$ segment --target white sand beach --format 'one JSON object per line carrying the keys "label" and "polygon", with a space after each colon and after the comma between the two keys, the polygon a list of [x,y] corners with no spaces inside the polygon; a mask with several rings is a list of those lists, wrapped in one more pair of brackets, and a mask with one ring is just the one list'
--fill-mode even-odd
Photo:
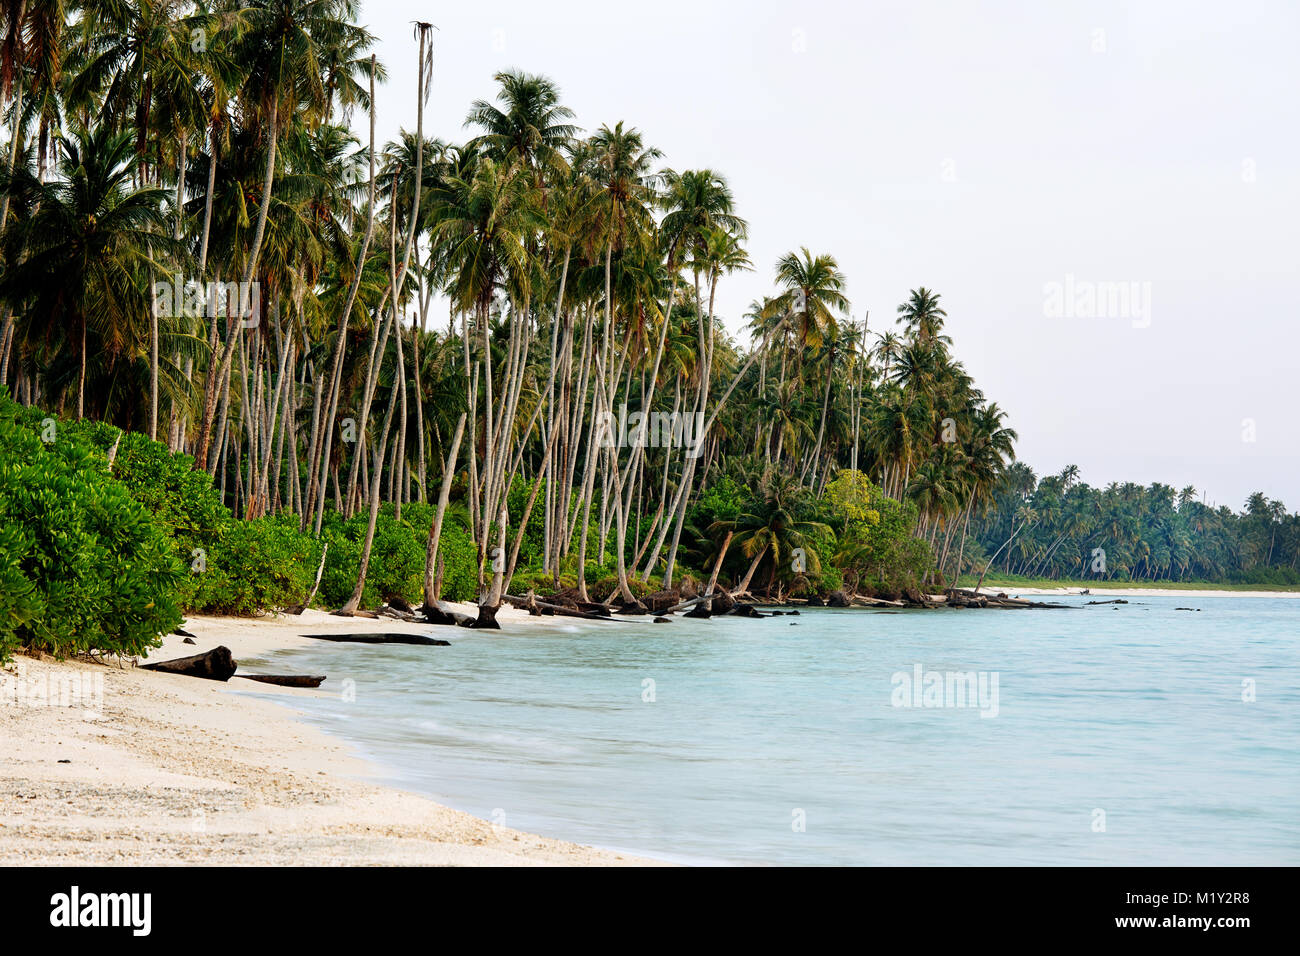
{"label": "white sand beach", "polygon": [[1090,589],[1079,587],[1042,588],[992,585],[986,584],[981,589],[982,593],[1005,593],[1009,596],[1040,595],[1054,595],[1063,596],[1087,594],[1095,598],[1126,597],[1145,597],[1160,596],[1198,598],[1208,597],[1300,599],[1300,591],[1264,591],[1164,588],[1112,587],[1100,586]]}
{"label": "white sand beach", "polygon": [[[411,794],[371,783],[374,769],[346,744],[295,720],[294,697],[333,691],[283,688],[236,677],[223,683],[120,666],[16,657],[0,680],[0,865],[635,865],[651,861],[511,830]],[[306,611],[303,615],[247,619],[190,617],[182,627],[194,635],[194,646],[172,634],[150,660],[165,660],[228,646],[237,660],[308,643],[307,631],[430,631],[429,627]],[[499,618],[504,629],[549,626],[553,620],[502,607]],[[74,679],[89,693],[84,701],[58,693]]]}

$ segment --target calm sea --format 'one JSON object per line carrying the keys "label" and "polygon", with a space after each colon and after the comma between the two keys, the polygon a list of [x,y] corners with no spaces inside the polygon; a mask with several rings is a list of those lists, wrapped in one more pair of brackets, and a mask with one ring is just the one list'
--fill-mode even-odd
{"label": "calm sea", "polygon": [[301,701],[310,722],[352,742],[386,769],[387,782],[513,828],[683,862],[773,864],[1300,864],[1300,600],[1172,596],[1094,607],[1070,597],[1071,610],[803,611],[799,616],[653,623],[565,623],[521,634],[429,629],[452,647],[329,645],[282,652],[248,669],[328,674],[329,697]]}

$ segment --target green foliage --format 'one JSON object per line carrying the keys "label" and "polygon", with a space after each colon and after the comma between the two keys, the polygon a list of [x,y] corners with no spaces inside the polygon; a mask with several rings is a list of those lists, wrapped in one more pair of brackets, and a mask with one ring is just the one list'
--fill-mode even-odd
{"label": "green foliage", "polygon": [[181,622],[175,591],[182,572],[164,528],[109,474],[107,457],[73,428],[33,431],[31,410],[23,411],[0,393],[0,529],[0,569],[0,655],[19,645],[63,655],[95,651],[141,654]]}
{"label": "green foliage", "polygon": [[[378,516],[361,607],[374,608],[391,596],[399,596],[411,603],[421,603],[428,532],[436,511],[434,506],[417,503],[403,504],[401,521],[395,518],[391,504],[382,505]],[[328,512],[322,527],[322,540],[330,544],[318,599],[326,606],[340,606],[349,599],[355,587],[368,520],[368,513],[359,513],[345,523],[337,513]],[[477,597],[477,554],[464,523],[466,517],[463,508],[452,506],[444,518],[439,548],[444,564],[442,598],[451,601],[466,601]]]}
{"label": "green foliage", "polygon": [[1158,482],[1145,486],[1129,482],[1093,487],[1079,480],[1079,469],[1071,465],[1059,474],[1037,478],[1027,466],[1014,465],[994,490],[993,507],[972,521],[970,530],[988,555],[998,554],[989,576],[1021,575],[1036,580],[1226,582],[1287,585],[1300,582],[1295,563],[1300,552],[1300,515],[1287,513],[1284,503],[1252,493],[1241,512],[1205,504],[1191,486],[1179,490]]}
{"label": "green foliage", "polygon": [[724,474],[715,482],[702,490],[692,510],[692,523],[699,527],[706,528],[716,521],[732,521],[741,513],[750,495],[729,475]]}
{"label": "green foliage", "polygon": [[[544,489],[539,493],[529,517],[519,552],[519,563],[536,562],[539,566],[544,549]],[[512,484],[507,500],[508,511],[512,524],[508,532],[507,545],[507,560],[514,541],[514,537],[518,532],[518,522],[522,516],[535,483],[517,477]]]}
{"label": "green foliage", "polygon": [[231,522],[207,547],[205,560],[197,567],[190,567],[194,584],[192,610],[206,613],[249,616],[267,610],[303,602],[311,587],[320,550],[309,535],[299,531],[297,519],[292,515]]}
{"label": "green foliage", "polygon": [[839,531],[838,550],[833,560],[858,590],[876,594],[895,594],[918,585],[935,561],[928,543],[913,535],[917,517],[915,504],[900,502],[887,496],[863,474],[846,469],[828,484],[822,500],[827,522]]}
{"label": "green foliage", "polygon": [[[171,453],[166,446],[137,433],[122,433],[112,474],[166,529],[174,543],[176,556],[183,565],[190,567],[204,555],[208,557],[235,522],[206,472],[194,469],[192,456]],[[214,606],[202,602],[197,595],[201,578],[192,573],[186,576],[180,588],[180,600],[184,606],[197,610]],[[220,602],[261,611],[274,605],[258,604],[251,591],[241,597],[228,592]]]}

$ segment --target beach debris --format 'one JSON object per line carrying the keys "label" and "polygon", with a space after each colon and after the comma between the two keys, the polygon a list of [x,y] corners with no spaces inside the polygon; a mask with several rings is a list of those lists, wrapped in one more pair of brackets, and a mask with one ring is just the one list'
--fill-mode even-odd
{"label": "beach debris", "polygon": [[687,611],[684,616],[693,619],[710,619],[713,615],[712,602],[711,597],[701,597],[698,603]]}
{"label": "beach debris", "polygon": [[443,608],[440,601],[433,604],[425,604],[419,609],[425,623],[442,626],[455,626],[459,623],[458,617],[466,617],[454,611]]}
{"label": "beach debris", "polygon": [[242,673],[237,676],[245,679],[282,686],[300,688],[317,688],[326,680],[326,676],[290,675],[270,675]]}
{"label": "beach debris", "polygon": [[651,613],[660,614],[672,611],[683,599],[682,591],[677,589],[655,591],[640,600]]}
{"label": "beach debris", "polygon": [[219,681],[228,681],[237,669],[237,664],[229,648],[222,645],[203,654],[142,665],[141,669],[152,670]]}
{"label": "beach debris", "polygon": [[318,633],[301,635],[305,637],[335,642],[374,644],[397,644],[427,646],[450,646],[450,642],[418,634],[396,633],[333,633],[329,634]]}
{"label": "beach debris", "polygon": [[[611,621],[616,619],[611,617],[609,608],[604,605],[581,602],[565,603],[554,603],[541,601],[534,598],[534,605],[545,614],[595,620]],[[527,608],[528,604],[527,598],[506,594],[503,599],[515,607]]]}
{"label": "beach debris", "polygon": [[860,595],[855,595],[851,602],[852,606],[875,607],[887,606],[890,607],[902,607],[906,606],[904,602]]}
{"label": "beach debris", "polygon": [[705,595],[699,595],[680,601],[665,609],[665,613],[673,613],[695,608],[710,602],[713,596]]}
{"label": "beach debris", "polygon": [[385,597],[385,602],[388,607],[397,611],[408,614],[414,614],[414,609],[400,594],[390,594]]}
{"label": "beach debris", "polygon": [[1086,606],[1101,605],[1116,604],[1114,605],[1128,604],[1129,602],[1123,599],[1112,599],[1114,600],[1094,601],[1086,602]]}
{"label": "beach debris", "polygon": [[714,592],[712,596],[712,610],[714,614],[724,614],[728,613],[735,607],[736,601],[730,592],[725,588],[719,587]]}

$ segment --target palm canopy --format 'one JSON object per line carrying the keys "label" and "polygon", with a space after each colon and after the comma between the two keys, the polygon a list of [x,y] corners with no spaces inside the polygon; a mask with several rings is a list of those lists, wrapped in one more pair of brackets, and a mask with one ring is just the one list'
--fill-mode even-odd
{"label": "palm canopy", "polygon": [[573,111],[560,103],[560,91],[553,81],[543,76],[517,71],[504,71],[496,74],[493,79],[500,85],[495,104],[481,99],[472,104],[464,125],[478,128],[483,131],[467,145],[470,150],[482,152],[496,161],[511,164],[517,163],[530,170],[544,169],[559,170],[565,166],[565,148],[580,130],[571,122]]}
{"label": "palm canopy", "polygon": [[848,311],[849,301],[843,294],[846,282],[835,258],[827,254],[813,255],[806,246],[798,252],[791,252],[781,257],[776,266],[776,281],[783,291],[776,297],[775,305],[791,315],[800,343],[805,347],[820,347],[826,334],[836,331],[838,318]]}

